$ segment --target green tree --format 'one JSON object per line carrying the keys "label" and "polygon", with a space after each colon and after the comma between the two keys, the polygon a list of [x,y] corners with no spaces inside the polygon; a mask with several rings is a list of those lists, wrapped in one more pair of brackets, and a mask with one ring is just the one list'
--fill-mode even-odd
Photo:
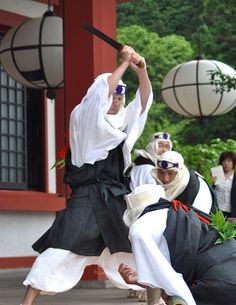
{"label": "green tree", "polygon": [[161,37],[173,34],[184,36],[187,40],[191,40],[192,34],[195,32],[199,25],[199,14],[203,9],[203,0],[180,0],[176,1],[170,0],[135,0],[128,3],[122,3],[117,5],[117,27],[123,27],[138,24],[152,32],[158,33]]}
{"label": "green tree", "polygon": [[[135,148],[144,148],[149,142],[152,134],[158,131],[166,132],[170,134],[175,140],[177,135],[181,134],[182,130],[189,124],[189,120],[185,119],[179,120],[172,111],[169,111],[165,104],[158,102],[154,102],[151,107],[149,111],[147,121],[143,132],[141,136],[135,144]],[[172,148],[175,149],[175,147]]]}
{"label": "green tree", "polygon": [[[148,68],[149,74],[152,84],[154,93],[156,98],[160,91],[161,84],[166,73],[172,68],[178,64],[188,60],[192,59],[193,52],[190,43],[185,40],[182,36],[172,35],[161,38],[158,34],[151,32],[140,26],[135,25],[119,28],[118,28],[117,32],[118,34],[118,38],[121,43],[130,45],[141,54],[145,57]],[[129,91],[134,92],[134,88],[136,87],[134,78],[133,74],[128,72],[126,75],[127,82]]]}
{"label": "green tree", "polygon": [[236,12],[235,1],[208,0],[204,0],[204,9],[202,13],[202,19],[205,26],[205,31],[202,36],[202,47],[204,52],[209,59],[213,58],[217,60],[222,61],[231,66],[236,68]]}
{"label": "green tree", "polygon": [[[216,0],[181,0],[177,1],[169,0],[135,0],[129,3],[117,4],[117,18],[118,32],[123,42],[134,46],[146,59],[154,92],[155,101],[159,104],[161,100],[160,91],[161,84],[166,73],[173,67],[185,61],[191,60],[201,53],[205,53],[207,59],[213,59],[221,61],[231,66],[236,66],[236,20],[235,16],[236,11],[235,0],[228,0],[224,1]],[[236,113],[236,108],[223,116],[209,118],[205,124],[199,123],[199,119],[186,119],[174,113],[164,106],[159,108],[155,117],[166,118],[167,124],[157,125],[151,116],[148,121],[144,133],[149,129],[154,132],[153,127],[163,130],[167,125],[172,131],[172,137],[176,139],[182,144],[190,144],[195,145],[199,143],[210,143],[211,139],[220,138],[224,140],[229,138],[236,139],[236,133],[235,123]],[[135,80],[128,73],[127,82],[129,90],[134,93]],[[153,105],[151,111],[157,111]]]}
{"label": "green tree", "polygon": [[192,168],[197,171],[207,179],[209,183],[212,183],[210,172],[210,168],[218,165],[218,159],[222,151],[236,151],[236,141],[232,139],[228,139],[226,142],[218,138],[213,140],[208,144],[186,145],[182,145],[175,141],[174,143],[176,151],[180,152],[183,156],[187,167]]}

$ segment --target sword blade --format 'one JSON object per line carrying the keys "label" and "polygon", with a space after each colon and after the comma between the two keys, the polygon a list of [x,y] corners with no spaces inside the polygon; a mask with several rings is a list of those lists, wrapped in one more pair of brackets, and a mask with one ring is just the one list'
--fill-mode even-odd
{"label": "sword blade", "polygon": [[95,35],[112,46],[113,47],[118,50],[121,50],[123,46],[122,44],[108,36],[99,30],[92,26],[88,24],[82,24],[81,27],[86,30]]}

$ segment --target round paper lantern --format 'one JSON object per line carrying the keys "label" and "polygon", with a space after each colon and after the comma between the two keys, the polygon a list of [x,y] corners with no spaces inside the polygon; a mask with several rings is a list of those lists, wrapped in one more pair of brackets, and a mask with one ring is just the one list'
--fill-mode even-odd
{"label": "round paper lantern", "polygon": [[14,79],[23,85],[33,88],[45,88],[56,89],[62,87],[64,79],[63,74],[63,33],[62,18],[52,15],[45,14],[42,18],[34,18],[10,29],[3,38],[0,47],[0,61],[7,73]]}
{"label": "round paper lantern", "polygon": [[164,101],[170,109],[179,114],[186,117],[206,117],[222,115],[233,109],[236,105],[236,90],[232,90],[228,92],[216,93],[214,85],[211,85],[211,77],[209,73],[210,70],[218,70],[225,74],[232,76],[236,74],[235,70],[229,66],[219,61],[200,59],[187,62],[179,65],[170,70],[164,78],[161,89],[161,93]]}

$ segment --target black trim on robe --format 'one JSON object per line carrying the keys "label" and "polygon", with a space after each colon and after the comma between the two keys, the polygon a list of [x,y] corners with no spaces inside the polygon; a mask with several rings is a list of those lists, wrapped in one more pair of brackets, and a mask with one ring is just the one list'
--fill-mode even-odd
{"label": "black trim on robe", "polygon": [[146,158],[142,156],[138,156],[134,161],[134,164],[138,166],[138,165],[142,165],[147,164],[155,166],[155,163],[151,160],[148,158]]}
{"label": "black trim on robe", "polygon": [[[187,205],[192,205],[194,200],[199,192],[200,184],[198,177],[199,176],[194,170],[190,169],[189,168],[190,178],[188,184],[182,193],[175,198],[177,200],[178,200]],[[215,191],[213,189],[202,176],[201,177],[206,183],[211,193],[212,199],[212,205],[211,212],[215,213],[216,211],[216,207],[217,207]]]}
{"label": "black trim on robe", "polygon": [[234,173],[232,184],[231,192],[230,196],[231,208],[231,217],[236,217],[236,173]]}
{"label": "black trim on robe", "polygon": [[127,181],[131,182],[130,175],[130,174],[134,166],[138,166],[147,164],[155,166],[155,163],[151,160],[147,158],[140,156],[139,156],[132,162],[134,163],[130,165],[126,170],[125,174]]}
{"label": "black trim on robe", "polygon": [[214,244],[219,237],[218,232],[204,222],[200,221],[195,212],[210,221],[210,216],[198,210],[191,206],[187,206],[191,209],[187,212],[180,206],[178,212],[175,211],[170,202],[161,198],[157,203],[146,207],[142,214],[164,208],[169,208],[166,227],[164,234],[169,248],[171,263],[175,271],[182,274],[192,293],[197,305],[236,305],[236,239],[231,239],[221,244]]}
{"label": "black trim on robe", "polygon": [[87,256],[99,256],[106,246],[108,247],[111,253],[122,252],[131,252],[130,242],[128,239],[128,230],[123,221],[123,214],[126,208],[126,204],[124,196],[130,192],[126,185],[126,181],[123,175],[124,166],[122,148],[123,142],[117,147],[110,151],[108,157],[104,160],[98,161],[93,164],[85,164],[79,168],[71,164],[70,157],[70,152],[68,153],[64,178],[64,182],[69,184],[73,189],[66,208],[58,213],[54,222],[49,230],[37,241],[33,245],[33,249],[40,253],[50,247],[69,250],[77,254]]}

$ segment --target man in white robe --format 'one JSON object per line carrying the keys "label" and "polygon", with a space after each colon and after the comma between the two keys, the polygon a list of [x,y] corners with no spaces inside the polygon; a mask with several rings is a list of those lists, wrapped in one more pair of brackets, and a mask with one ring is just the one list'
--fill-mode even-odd
{"label": "man in white robe", "polygon": [[172,150],[172,143],[170,134],[163,132],[157,132],[152,135],[150,142],[146,145],[146,149],[136,149],[134,152],[137,157],[135,158],[134,163],[131,170],[130,175],[131,180],[130,185],[131,190],[133,190],[138,186],[144,184],[156,184],[155,180],[151,174],[151,170],[155,167],[158,159],[163,153],[167,151]]}
{"label": "man in white robe", "polygon": [[180,200],[182,203],[192,205],[196,208],[206,213],[214,212],[216,207],[216,198],[215,193],[213,189],[201,175],[192,169],[187,168],[184,162],[183,156],[179,153],[175,151],[168,151],[163,153],[157,161],[156,167],[151,170],[151,173],[157,184],[161,185],[165,189],[166,199],[170,201],[174,199],[176,200]]}
{"label": "man in white robe", "polygon": [[[185,301],[187,305],[196,305],[190,291],[181,274],[177,273],[171,266],[169,250],[166,240],[163,234],[166,227],[168,208],[165,208],[147,213],[141,216],[146,207],[150,206],[158,202],[160,198],[165,198],[165,193],[163,188],[159,185],[146,184],[136,187],[132,194],[126,195],[127,209],[124,214],[124,221],[129,228],[129,236],[132,246],[133,253],[135,258],[136,272],[127,265],[122,263],[119,268],[119,271],[127,282],[132,283],[138,283],[144,287],[159,288],[163,290],[170,296],[176,296],[181,297]],[[156,298],[155,305],[159,305],[159,301]]]}
{"label": "man in white robe", "polygon": [[[142,286],[158,287],[166,293],[162,295],[169,305],[175,304],[192,305],[218,305],[227,304],[232,305],[236,304],[236,241],[232,229],[232,224],[227,223],[222,214],[222,220],[218,217],[213,220],[210,215],[199,210],[190,205],[186,205],[177,200],[170,201],[166,200],[163,188],[159,185],[144,185],[137,187],[131,194],[126,195],[127,209],[124,214],[124,221],[130,229],[129,238],[131,242],[136,265],[136,269],[131,268],[125,264],[120,264],[119,271],[127,283],[133,284],[138,283]],[[177,303],[172,301],[178,299]],[[227,235],[228,231],[232,233]]]}
{"label": "man in white robe", "polygon": [[[72,111],[70,119],[69,141],[70,147],[67,157],[64,181],[72,187],[72,193],[65,210],[59,212],[52,226],[39,240],[34,243],[33,248],[40,253],[24,283],[27,289],[22,305],[32,305],[39,294],[53,294],[69,290],[77,284],[81,277],[86,266],[93,264],[97,264],[102,267],[106,275],[119,288],[135,288],[135,285],[127,285],[117,271],[118,265],[124,260],[133,266],[133,258],[128,237],[128,231],[123,222],[122,216],[126,207],[123,196],[129,192],[126,187],[123,173],[130,163],[130,151],[143,130],[149,108],[152,102],[152,90],[144,59],[130,47],[126,46],[120,52],[122,61],[112,74],[106,73],[97,77],[80,104]],[[121,80],[122,76],[129,67],[137,74],[139,85],[134,101],[124,108],[124,98],[125,86]]]}

